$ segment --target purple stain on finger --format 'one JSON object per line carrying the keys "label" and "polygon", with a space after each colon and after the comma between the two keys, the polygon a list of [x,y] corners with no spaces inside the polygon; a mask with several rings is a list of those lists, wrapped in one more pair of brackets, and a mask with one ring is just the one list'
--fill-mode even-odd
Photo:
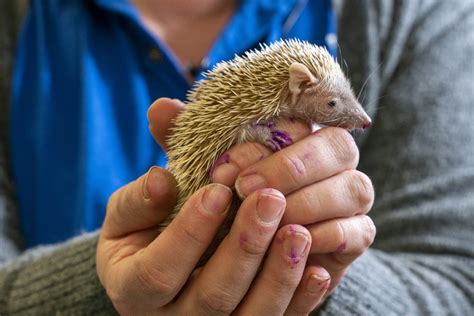
{"label": "purple stain on finger", "polygon": [[320,290],[320,292],[324,291],[328,289],[330,285],[330,280],[326,280],[325,282],[324,280],[324,283]]}
{"label": "purple stain on finger", "polygon": [[227,163],[231,162],[230,161],[230,157],[229,153],[226,152],[217,159],[214,165],[215,167],[222,164]]}
{"label": "purple stain on finger", "polygon": [[336,250],[337,253],[339,253],[343,252],[346,248],[346,241],[344,241]]}
{"label": "purple stain on finger", "polygon": [[297,255],[295,250],[292,246],[290,253],[290,260],[292,265],[295,265],[299,263],[301,259],[301,256]]}
{"label": "purple stain on finger", "polygon": [[244,232],[243,231],[240,235],[239,240],[240,246],[243,247],[248,241],[248,235]]}
{"label": "purple stain on finger", "polygon": [[215,169],[216,168],[220,165],[231,162],[230,161],[230,156],[227,152],[223,154],[222,154],[214,163],[212,167],[210,169],[208,174],[210,179],[212,180],[212,175]]}
{"label": "purple stain on finger", "polygon": [[297,232],[296,227],[297,226],[292,225],[289,226],[289,231],[293,237]]}

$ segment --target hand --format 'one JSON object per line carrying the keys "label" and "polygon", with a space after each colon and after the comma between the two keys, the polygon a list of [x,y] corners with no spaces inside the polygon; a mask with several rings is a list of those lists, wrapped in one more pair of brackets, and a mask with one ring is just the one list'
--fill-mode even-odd
{"label": "hand", "polygon": [[[236,190],[243,197],[263,187],[272,187],[283,193],[287,199],[287,206],[280,225],[293,224],[305,225],[312,235],[313,242],[308,265],[328,271],[330,278],[324,298],[338,285],[351,263],[365,251],[373,242],[376,230],[372,221],[367,215],[373,203],[374,193],[371,181],[366,175],[356,170],[359,156],[357,147],[352,137],[347,131],[337,128],[326,128],[310,134],[307,127],[299,124],[285,122],[279,126],[291,134],[296,143],[278,152],[274,153],[259,144],[241,144],[233,147],[227,153],[229,162],[214,168],[213,181],[230,185],[235,182]],[[308,136],[302,138],[305,130]]]}
{"label": "hand", "polygon": [[[306,225],[312,236],[313,241],[308,264],[300,289],[304,288],[303,283],[314,276],[322,288],[322,299],[318,301],[318,305],[331,293],[340,281],[351,263],[369,247],[375,237],[375,226],[367,215],[373,203],[374,193],[370,178],[355,169],[358,163],[359,153],[353,139],[347,131],[337,128],[326,128],[312,134],[306,125],[296,122],[279,122],[280,128],[289,132],[296,143],[274,154],[266,147],[253,143],[247,143],[236,145],[226,153],[229,161],[214,167],[212,176],[214,181],[230,186],[236,182],[237,191],[244,197],[259,188],[271,187],[281,191],[287,198],[287,204],[281,225],[292,223]],[[159,144],[165,148],[165,134],[171,125],[171,120],[182,108],[180,101],[163,99],[155,103],[149,110],[150,130]],[[312,304],[304,305],[306,301],[302,295],[293,298],[292,309],[299,311]],[[251,175],[261,177],[244,178]]]}
{"label": "hand", "polygon": [[172,176],[162,169],[152,168],[147,174],[115,192],[109,200],[106,217],[100,236],[97,251],[97,269],[99,277],[114,305],[121,314],[149,314],[159,312],[163,314],[227,314],[231,312],[238,314],[280,314],[297,310],[307,313],[313,309],[323,294],[319,289],[325,285],[318,276],[321,270],[317,267],[304,268],[312,244],[310,233],[300,225],[279,226],[286,204],[284,196],[274,189],[260,189],[250,194],[243,202],[229,233],[215,253],[201,269],[193,271],[200,257],[210,243],[226,215],[232,194],[229,188],[220,184],[212,184],[201,189],[190,197],[179,214],[163,233],[158,235],[156,227],[172,208],[176,199],[176,184]]}
{"label": "hand", "polygon": [[[232,312],[239,314],[281,314],[288,308],[292,308],[291,299],[304,300],[306,290],[297,287],[302,277],[311,244],[311,236],[304,227],[297,225],[287,225],[277,230],[286,204],[284,196],[278,191],[271,189],[257,190],[244,200],[229,233],[215,253],[201,269],[193,271],[200,257],[207,248],[225,217],[231,201],[232,190],[221,184],[208,185],[191,196],[171,224],[158,236],[156,226],[172,208],[176,198],[175,182],[169,173],[159,168],[152,168],[146,175],[116,191],[109,200],[106,218],[100,236],[97,251],[97,269],[99,277],[115,307],[122,314],[169,314],[173,315],[228,314]],[[311,295],[310,305],[318,301],[319,292]],[[265,261],[262,270],[258,273],[261,262]]]}

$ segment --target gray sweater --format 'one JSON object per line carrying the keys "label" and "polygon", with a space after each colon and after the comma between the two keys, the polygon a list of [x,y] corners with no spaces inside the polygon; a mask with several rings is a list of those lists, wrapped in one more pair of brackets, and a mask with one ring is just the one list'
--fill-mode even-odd
{"label": "gray sweater", "polygon": [[[361,153],[360,168],[372,178],[376,192],[376,200],[371,214],[378,231],[374,245],[352,265],[343,281],[319,312],[325,315],[468,315],[474,312],[474,25],[474,0],[449,1],[413,0],[361,0],[341,3],[339,26],[341,52],[356,92],[364,87],[361,97],[366,108],[374,119],[373,129],[359,137]],[[95,258],[96,234],[87,235],[57,246],[32,250],[14,259],[20,251],[16,236],[15,208],[9,195],[5,155],[5,142],[1,146],[0,237],[1,260],[13,260],[0,269],[0,314],[108,314],[114,311],[95,273]]]}

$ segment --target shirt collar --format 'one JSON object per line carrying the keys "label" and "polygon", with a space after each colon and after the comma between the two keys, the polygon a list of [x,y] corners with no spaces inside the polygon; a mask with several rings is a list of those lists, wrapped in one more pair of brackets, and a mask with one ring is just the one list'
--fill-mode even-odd
{"label": "shirt collar", "polygon": [[108,11],[109,11],[125,15],[131,17],[135,19],[138,18],[137,12],[131,3],[127,0],[93,0],[94,3],[98,6]]}

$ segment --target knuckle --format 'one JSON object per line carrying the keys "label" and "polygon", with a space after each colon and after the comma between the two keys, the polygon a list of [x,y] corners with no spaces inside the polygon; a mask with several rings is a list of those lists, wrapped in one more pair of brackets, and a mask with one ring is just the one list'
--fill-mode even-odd
{"label": "knuckle", "polygon": [[[257,259],[261,257],[266,253],[267,249],[267,247],[265,243],[264,244],[264,236],[262,236],[263,238],[257,238],[253,243],[249,240],[243,241],[240,242],[240,247],[242,250],[245,256],[246,257],[250,259],[256,258]],[[263,240],[258,240],[261,239]]]}
{"label": "knuckle", "polygon": [[245,142],[247,143],[242,143],[234,145],[228,152],[231,158],[231,161],[235,162],[241,170],[245,169],[252,164],[263,159],[269,155],[268,150],[262,145],[258,143],[252,142]]}
{"label": "knuckle", "polygon": [[131,182],[120,189],[114,193],[116,196],[115,200],[116,202],[115,207],[116,205],[116,211],[122,216],[135,208],[139,205],[136,200],[136,196],[133,191],[133,187],[135,184],[135,182]]}
{"label": "knuckle", "polygon": [[335,244],[339,245],[343,244],[347,242],[346,237],[346,229],[344,224],[340,221],[336,221],[336,226],[337,232],[334,237],[335,241]]}
{"label": "knuckle", "polygon": [[210,315],[228,315],[235,309],[237,302],[228,294],[222,291],[220,291],[215,288],[213,289],[202,289],[197,292],[197,301],[198,309],[205,313],[203,314]]}
{"label": "knuckle", "polygon": [[359,151],[357,146],[353,138],[349,132],[343,129],[339,128],[334,128],[332,133],[329,134],[330,136],[329,140],[330,144],[329,148],[331,148],[333,152],[334,158],[342,165],[354,168],[357,166],[359,158]]}
{"label": "knuckle", "polygon": [[363,238],[366,248],[370,246],[374,241],[376,234],[376,228],[374,224],[372,219],[368,216],[363,216],[365,226],[364,233],[364,238]]}
{"label": "knuckle", "polygon": [[184,234],[185,241],[186,242],[184,243],[189,245],[189,247],[198,248],[196,247],[202,248],[206,246],[210,242],[204,237],[206,236],[201,236],[198,232],[198,231],[202,231],[202,227],[194,226],[185,226],[181,228]]}
{"label": "knuckle", "polygon": [[370,210],[374,200],[374,192],[373,188],[372,183],[369,177],[363,173],[359,171],[348,171],[347,184],[348,190],[352,200],[354,201],[358,208],[360,210],[366,213]]}
{"label": "knuckle", "polygon": [[271,289],[276,293],[289,293],[287,292],[295,290],[299,282],[299,278],[292,273],[276,273],[272,275],[265,277],[264,283],[268,284]]}
{"label": "knuckle", "polygon": [[307,169],[302,159],[296,156],[282,155],[280,161],[281,166],[288,176],[288,180],[292,183],[299,183],[300,179],[305,177],[307,173]]}
{"label": "knuckle", "polygon": [[114,191],[110,197],[109,198],[107,205],[107,211],[108,213],[115,212],[119,211],[124,208],[124,202],[126,202],[127,189],[128,185],[125,185]]}
{"label": "knuckle", "polygon": [[260,144],[255,142],[250,142],[252,143],[246,143],[248,146],[248,148],[243,148],[247,154],[251,156],[250,158],[252,158],[251,161],[257,161],[261,160],[267,156],[269,155],[268,150],[267,148]]}
{"label": "knuckle", "polygon": [[107,210],[113,209],[116,204],[120,194],[120,191],[124,189],[122,188],[119,189],[113,192],[111,196],[109,197],[107,205]]}
{"label": "knuckle", "polygon": [[[325,204],[321,195],[314,192],[314,190],[309,189],[300,191],[298,196],[299,200],[297,206],[293,206],[294,212],[298,212],[299,214],[303,215],[305,210],[311,210],[308,212],[312,212],[316,210],[321,210],[325,208]],[[290,209],[287,205],[286,213]]]}
{"label": "knuckle", "polygon": [[150,293],[155,295],[160,302],[166,303],[170,301],[173,297],[176,291],[176,282],[172,276],[172,273],[165,273],[154,267],[150,264],[139,260],[136,264],[135,269],[138,280],[145,293]]}

